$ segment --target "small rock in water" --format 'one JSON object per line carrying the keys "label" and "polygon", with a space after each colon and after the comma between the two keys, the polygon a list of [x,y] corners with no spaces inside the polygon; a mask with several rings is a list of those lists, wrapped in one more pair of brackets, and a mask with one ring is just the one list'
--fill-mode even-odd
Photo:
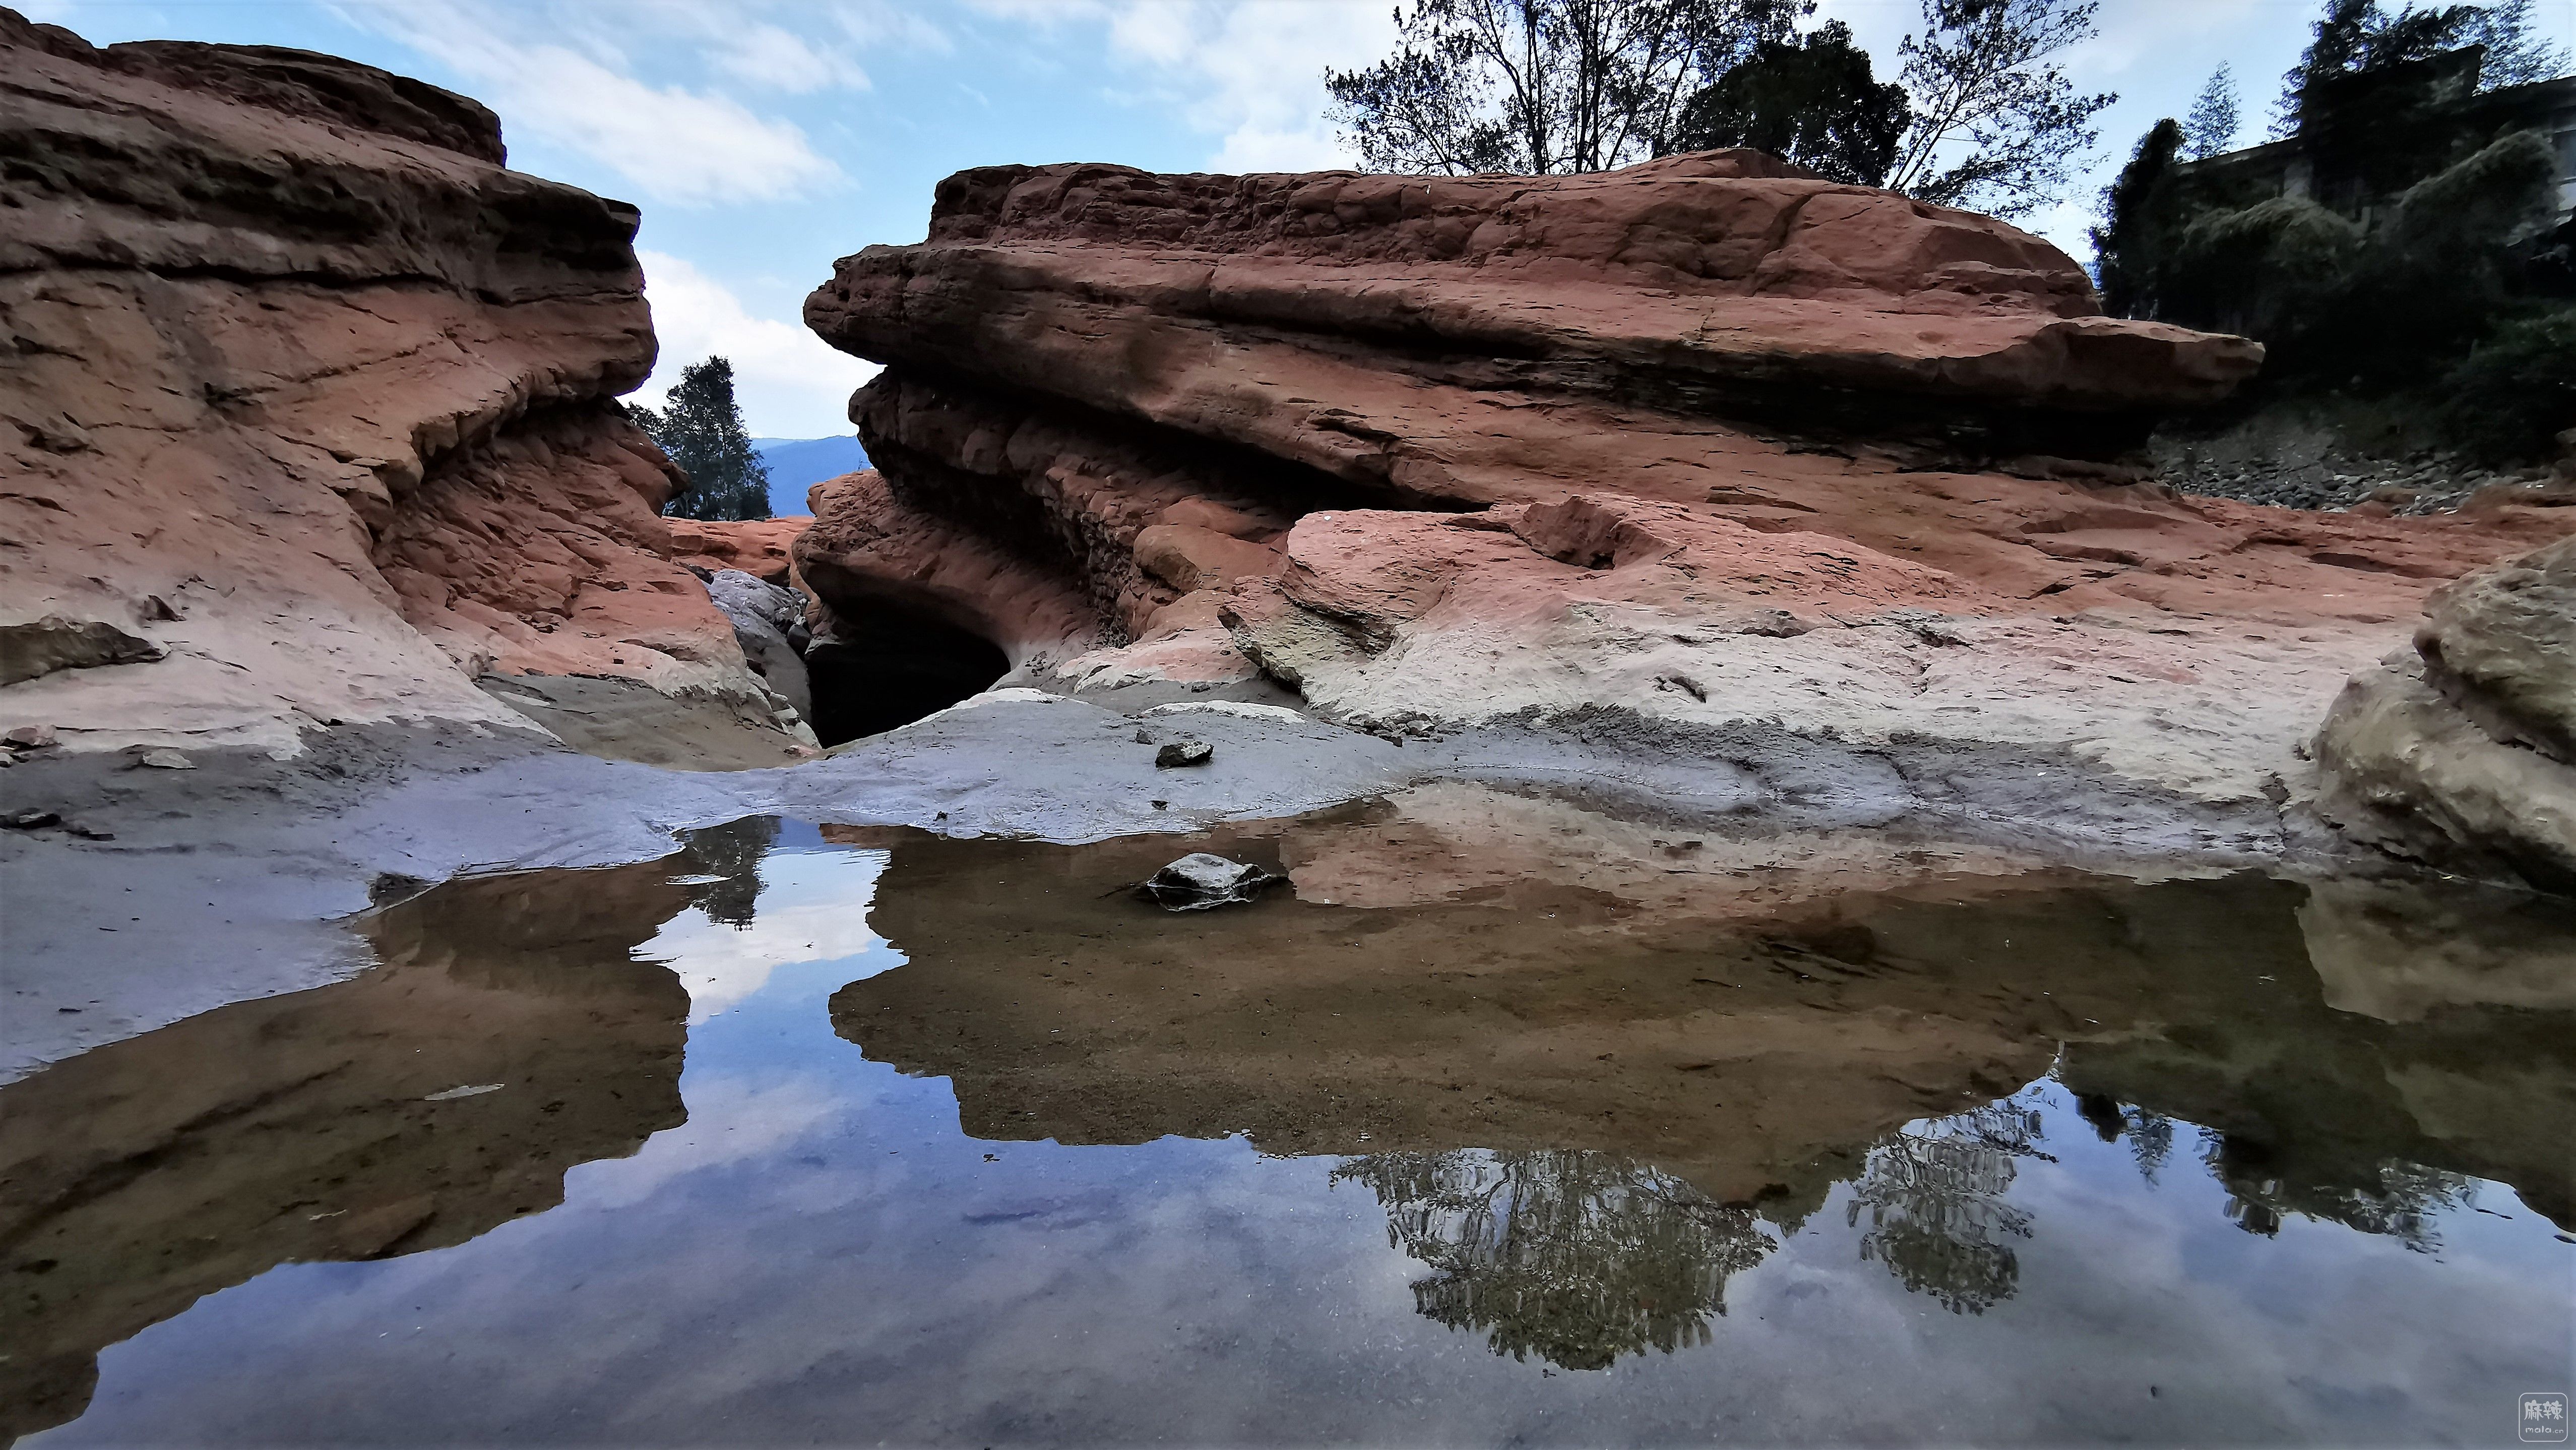
{"label": "small rock in water", "polygon": [[86,839],[102,841],[114,839],[114,832],[106,827],[82,818],[73,818],[65,823],[65,828],[70,834]]}
{"label": "small rock in water", "polygon": [[13,728],[0,737],[0,743],[16,750],[30,750],[50,746],[56,743],[57,733],[51,726],[27,725]]}
{"label": "small rock in water", "polygon": [[139,761],[142,766],[166,769],[194,769],[194,763],[183,753],[170,749],[159,749],[146,752]]}
{"label": "small rock in water", "polygon": [[0,815],[0,825],[12,829],[30,830],[56,825],[60,819],[58,812],[31,808]]}
{"label": "small rock in water", "polygon": [[1193,739],[1183,739],[1164,744],[1158,751],[1155,760],[1156,768],[1171,768],[1205,764],[1212,756],[1212,745]]}
{"label": "small rock in water", "polygon": [[1209,853],[1192,853],[1169,864],[1140,886],[1139,893],[1145,899],[1172,911],[1202,910],[1230,904],[1249,903],[1261,891],[1288,878],[1268,873],[1258,866],[1237,862]]}

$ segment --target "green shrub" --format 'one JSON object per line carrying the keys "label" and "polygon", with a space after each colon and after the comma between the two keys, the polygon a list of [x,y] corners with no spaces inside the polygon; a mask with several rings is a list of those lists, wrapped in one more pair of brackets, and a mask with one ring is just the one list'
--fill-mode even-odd
{"label": "green shrub", "polygon": [[2448,372],[2443,384],[2447,396],[2443,419],[2463,448],[2492,461],[2546,456],[2553,451],[2555,434],[2576,425],[2576,307],[2565,307],[2503,324]]}

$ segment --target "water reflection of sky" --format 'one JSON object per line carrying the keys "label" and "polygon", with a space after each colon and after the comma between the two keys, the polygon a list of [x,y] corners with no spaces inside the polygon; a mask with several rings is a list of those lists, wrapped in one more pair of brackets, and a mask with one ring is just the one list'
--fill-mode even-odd
{"label": "water reflection of sky", "polygon": [[[905,1076],[835,1034],[824,1003],[837,988],[902,961],[865,923],[883,851],[834,849],[793,823],[762,862],[756,909],[689,907],[637,953],[676,971],[694,995],[682,1090],[689,1116],[627,1157],[573,1167],[563,1205],[448,1248],[375,1262],[287,1264],[106,1349],[89,1414],[39,1443],[436,1441],[803,1442],[1824,1441],[2509,1441],[2515,1393],[2569,1381],[2574,1250],[2501,1184],[2474,1182],[2469,1204],[2433,1204],[2415,1242],[2290,1213],[2270,1236],[2249,1232],[2187,1123],[2149,1174],[2134,1130],[2107,1142],[2061,1085],[2042,1079],[1978,1116],[1910,1125],[1814,1209],[1785,1222],[1707,1203],[1645,1165],[1583,1153],[1267,1158],[1241,1139],[1088,1147],[966,1138],[947,1079]],[[1623,1296],[1571,1331],[1545,1296],[1608,1282]],[[1644,1335],[1593,1370],[1563,1344],[1631,1333]],[[1491,1211],[1497,1190],[1524,1206],[1516,1228]]]}

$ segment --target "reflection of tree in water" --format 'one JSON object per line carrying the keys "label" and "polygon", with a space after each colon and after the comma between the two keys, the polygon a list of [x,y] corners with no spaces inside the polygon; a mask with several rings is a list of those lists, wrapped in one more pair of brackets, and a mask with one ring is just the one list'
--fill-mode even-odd
{"label": "reflection of tree in water", "polygon": [[1458,1151],[1380,1153],[1349,1160],[1332,1177],[1368,1185],[1388,1214],[1390,1244],[1437,1271],[1412,1285],[1419,1313],[1453,1328],[1486,1331],[1493,1352],[1524,1360],[1531,1352],[1569,1370],[1606,1368],[1622,1354],[1708,1342],[1708,1315],[1722,1312],[1725,1278],[1760,1262],[1774,1245],[1750,1211],[1720,1206],[1678,1177],[1630,1159],[1578,1150]]}
{"label": "reflection of tree in water", "polygon": [[699,871],[725,879],[695,886],[694,901],[711,921],[747,929],[754,921],[754,904],[763,884],[757,869],[781,830],[778,817],[760,816],[681,833],[684,853]]}
{"label": "reflection of tree in water", "polygon": [[2203,1129],[2201,1157],[2215,1178],[2230,1191],[2224,1212],[2243,1230],[2276,1237],[2285,1216],[2292,1214],[2337,1223],[2365,1233],[2396,1238],[2411,1251],[2433,1254],[2442,1247],[2434,1217],[2440,1210],[2472,1207],[2476,1181],[2465,1175],[2390,1158],[2372,1166],[2370,1183],[2301,1182],[2277,1170],[2267,1149],[2251,1139]]}
{"label": "reflection of tree in water", "polygon": [[[2474,1206],[2475,1178],[2395,1158],[2355,1163],[2351,1158],[2313,1157],[2287,1165],[2256,1135],[2199,1127],[2198,1159],[2229,1193],[2224,1212],[2244,1231],[2275,1237],[2285,1217],[2293,1214],[2344,1225],[2361,1232],[2396,1238],[2416,1252],[2436,1252],[2442,1244],[2434,1222],[2439,1211]],[[2106,1095],[2088,1094],[2077,1097],[2078,1112],[2106,1142],[2126,1138],[2143,1177],[2151,1186],[2174,1146],[2175,1121],[2153,1110],[2119,1103]]]}
{"label": "reflection of tree in water", "polygon": [[1846,1220],[1856,1227],[1865,1209],[1871,1221],[1861,1240],[1861,1258],[1882,1261],[1910,1291],[1929,1294],[1954,1313],[1980,1313],[2016,1292],[2019,1262],[2009,1239],[2029,1237],[2030,1215],[2005,1201],[2019,1157],[2053,1161],[2035,1146],[2041,1136],[2040,1113],[2010,1099],[1894,1134],[1873,1148],[1855,1185]]}
{"label": "reflection of tree in water", "polygon": [[2131,1153],[2143,1180],[2152,1187],[2172,1151],[2175,1132],[2174,1120],[2149,1108],[2123,1104],[2103,1094],[2077,1094],[2076,1101],[2078,1115],[2095,1128],[2101,1140],[2107,1143],[2127,1138]]}

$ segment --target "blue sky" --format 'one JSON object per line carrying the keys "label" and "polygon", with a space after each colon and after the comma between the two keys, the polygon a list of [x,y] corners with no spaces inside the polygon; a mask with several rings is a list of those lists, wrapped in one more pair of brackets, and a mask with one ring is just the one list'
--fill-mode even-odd
{"label": "blue sky", "polygon": [[[94,42],[173,38],[295,46],[353,57],[473,95],[501,114],[514,166],[642,205],[640,240],[664,358],[648,400],[687,362],[720,350],[734,359],[750,430],[772,438],[843,434],[846,395],[873,370],[827,349],[800,325],[801,300],[839,257],[870,243],[920,241],[935,181],[969,165],[1099,159],[1172,172],[1309,169],[1349,163],[1323,114],[1322,69],[1368,63],[1391,47],[1388,0],[437,0],[19,0],[30,17],[68,26]],[[2258,139],[2280,76],[2303,47],[2317,0],[2103,0],[2100,36],[2067,56],[2076,83],[2123,97],[2104,116],[2096,172],[2072,200],[2026,223],[2079,255],[2094,190],[2156,117],[2183,112],[2217,63],[2232,65],[2244,97],[2245,141]],[[1818,16],[1844,19],[1890,77],[1902,37],[1920,26],[1917,0],[1823,0]],[[2539,18],[2558,42],[2576,38],[2576,0],[2544,0]]]}

